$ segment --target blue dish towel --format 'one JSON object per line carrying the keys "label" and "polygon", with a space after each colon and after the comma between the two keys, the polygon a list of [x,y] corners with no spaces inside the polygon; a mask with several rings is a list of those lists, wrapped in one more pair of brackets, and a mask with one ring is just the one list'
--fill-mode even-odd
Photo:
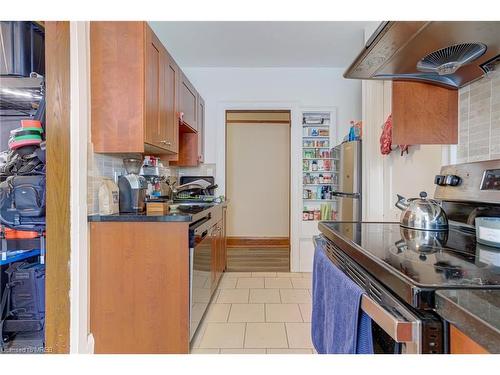
{"label": "blue dish towel", "polygon": [[363,290],[338,268],[332,262],[324,252],[325,240],[317,236],[314,256],[313,273],[313,286],[312,297],[313,301],[312,312],[312,341],[317,352],[321,354],[373,354],[373,343],[370,317],[360,309],[360,303]]}

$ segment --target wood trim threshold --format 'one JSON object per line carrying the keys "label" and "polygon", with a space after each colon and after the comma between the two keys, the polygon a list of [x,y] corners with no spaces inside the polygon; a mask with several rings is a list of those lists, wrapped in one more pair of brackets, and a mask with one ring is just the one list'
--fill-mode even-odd
{"label": "wood trim threshold", "polygon": [[227,125],[234,124],[250,124],[248,125],[257,124],[279,124],[290,125],[290,121],[288,120],[260,120],[250,119],[248,120],[228,120],[226,121]]}
{"label": "wood trim threshold", "polygon": [[227,236],[227,247],[237,248],[238,247],[245,248],[249,247],[270,248],[286,248],[290,246],[290,241],[288,237],[231,237]]}

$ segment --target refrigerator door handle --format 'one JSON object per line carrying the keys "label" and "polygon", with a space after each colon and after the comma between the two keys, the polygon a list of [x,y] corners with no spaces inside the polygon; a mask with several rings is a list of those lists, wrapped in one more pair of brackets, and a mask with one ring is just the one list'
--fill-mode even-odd
{"label": "refrigerator door handle", "polygon": [[358,193],[349,193],[337,192],[333,192],[333,196],[347,198],[351,198],[356,199],[360,198],[360,194]]}

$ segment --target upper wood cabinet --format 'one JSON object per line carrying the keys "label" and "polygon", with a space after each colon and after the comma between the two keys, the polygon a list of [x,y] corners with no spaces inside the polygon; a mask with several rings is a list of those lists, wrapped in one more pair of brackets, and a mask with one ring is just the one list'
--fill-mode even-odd
{"label": "upper wood cabinet", "polygon": [[188,124],[193,130],[198,131],[198,111],[197,102],[198,96],[197,92],[194,87],[189,81],[186,76],[182,72],[181,76],[180,87],[180,98],[179,111],[184,113],[183,119],[184,123]]}
{"label": "upper wood cabinet", "polygon": [[179,92],[179,69],[165,48],[154,34],[146,22],[91,22],[90,34],[91,46],[91,104],[92,116],[91,135],[95,152],[110,153],[133,153],[174,154],[178,152],[178,129],[177,112]]}
{"label": "upper wood cabinet", "polygon": [[198,111],[197,115],[198,123],[198,158],[199,162],[204,162],[204,155],[205,151],[204,147],[205,127],[205,103],[203,98],[199,94],[197,100]]}
{"label": "upper wood cabinet", "polygon": [[404,81],[393,81],[392,93],[393,144],[406,144],[410,145],[425,144],[456,144],[458,140],[458,91],[438,86],[420,82]]}

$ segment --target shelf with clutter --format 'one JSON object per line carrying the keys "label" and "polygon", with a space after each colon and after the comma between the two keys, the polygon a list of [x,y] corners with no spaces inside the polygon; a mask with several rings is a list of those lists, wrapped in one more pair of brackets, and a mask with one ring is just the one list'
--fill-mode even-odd
{"label": "shelf with clutter", "polygon": [[334,140],[335,113],[332,111],[311,110],[313,111],[302,111],[302,189],[303,193],[302,202],[302,221],[334,220],[336,216],[336,200],[333,194],[337,184],[338,165],[331,151]]}

